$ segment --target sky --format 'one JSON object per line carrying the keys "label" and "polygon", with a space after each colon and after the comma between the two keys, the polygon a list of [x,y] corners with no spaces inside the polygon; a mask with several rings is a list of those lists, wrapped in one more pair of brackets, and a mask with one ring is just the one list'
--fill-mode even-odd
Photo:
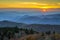
{"label": "sky", "polygon": [[0,8],[60,8],[60,0],[0,0]]}

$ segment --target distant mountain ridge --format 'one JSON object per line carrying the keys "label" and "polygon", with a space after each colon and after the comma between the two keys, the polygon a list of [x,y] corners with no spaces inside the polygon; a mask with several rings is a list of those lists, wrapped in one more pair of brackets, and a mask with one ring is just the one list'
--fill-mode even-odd
{"label": "distant mountain ridge", "polygon": [[[19,15],[20,13],[15,13],[15,12],[12,12],[12,13],[10,12],[10,13],[6,13],[7,15],[6,16],[4,12],[3,13],[2,12],[0,17],[0,21],[2,21],[2,20],[9,20],[9,21],[18,22],[18,23],[26,23],[26,24],[55,24],[55,25],[60,25],[60,13],[55,13],[55,14],[48,14],[48,15],[32,15],[31,13],[29,16],[28,13],[21,16],[21,15]],[[15,13],[15,16],[14,13]],[[10,14],[11,13],[11,14]],[[22,14],[22,13],[21,13]],[[37,14],[37,13],[36,13]],[[3,15],[3,16],[2,16]],[[14,15],[14,16],[13,15]]]}
{"label": "distant mountain ridge", "polygon": [[19,26],[17,27],[22,26],[26,25],[27,24],[21,23],[19,23],[6,20],[2,20],[4,21],[0,21],[0,27],[14,27]]}
{"label": "distant mountain ridge", "polygon": [[22,16],[19,20],[18,18],[18,22],[30,24],[35,24],[33,23],[38,24],[55,24],[60,25],[60,14],[53,14],[49,15],[45,15],[35,16],[27,16],[29,15]]}
{"label": "distant mountain ridge", "polygon": [[30,29],[31,28],[37,31],[42,31],[40,32],[51,30],[51,31],[56,30],[54,31],[60,32],[59,29],[60,31],[60,25],[56,25],[44,24],[30,24],[18,23],[10,21],[4,20],[5,21],[0,21],[0,27],[16,27],[16,26],[20,28],[25,28]]}

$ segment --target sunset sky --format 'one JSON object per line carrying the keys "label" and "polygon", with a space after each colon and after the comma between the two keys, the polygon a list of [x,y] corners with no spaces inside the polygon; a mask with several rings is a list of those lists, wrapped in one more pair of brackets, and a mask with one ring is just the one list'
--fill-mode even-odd
{"label": "sunset sky", "polygon": [[60,8],[60,0],[0,0],[0,8]]}

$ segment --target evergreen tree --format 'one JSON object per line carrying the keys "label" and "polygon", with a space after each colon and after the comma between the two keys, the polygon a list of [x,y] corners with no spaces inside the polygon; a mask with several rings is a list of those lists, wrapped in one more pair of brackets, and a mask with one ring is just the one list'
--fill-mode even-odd
{"label": "evergreen tree", "polygon": [[42,32],[41,36],[44,36],[44,33]]}
{"label": "evergreen tree", "polygon": [[19,29],[16,25],[15,30],[15,32],[18,33],[19,31]]}
{"label": "evergreen tree", "polygon": [[53,34],[55,34],[55,31],[53,31]]}
{"label": "evergreen tree", "polygon": [[29,34],[29,30],[27,29],[25,29],[25,33],[28,34]]}
{"label": "evergreen tree", "polygon": [[47,35],[50,35],[51,33],[51,31],[46,32]]}
{"label": "evergreen tree", "polygon": [[34,32],[32,28],[31,27],[30,34],[34,34]]}

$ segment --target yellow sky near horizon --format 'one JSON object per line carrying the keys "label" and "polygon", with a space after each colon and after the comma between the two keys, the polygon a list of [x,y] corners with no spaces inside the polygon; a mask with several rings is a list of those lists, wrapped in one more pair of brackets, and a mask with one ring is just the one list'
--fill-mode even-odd
{"label": "yellow sky near horizon", "polygon": [[57,4],[52,3],[52,4],[47,3],[43,3],[33,2],[17,2],[13,3],[0,3],[0,8],[60,8],[60,3],[55,3]]}

